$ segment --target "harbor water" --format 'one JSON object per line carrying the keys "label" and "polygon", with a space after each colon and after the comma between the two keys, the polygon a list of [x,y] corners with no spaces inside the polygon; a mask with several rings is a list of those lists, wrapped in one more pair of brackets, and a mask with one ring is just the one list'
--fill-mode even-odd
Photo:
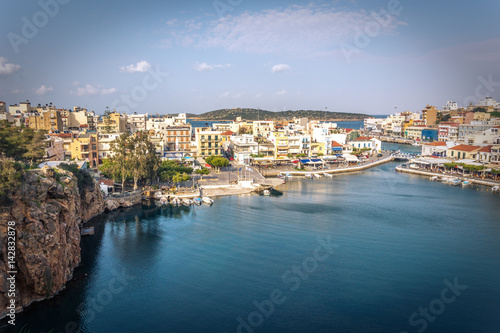
{"label": "harbor water", "polygon": [[0,332],[77,332],[76,326],[82,332],[429,332],[500,332],[500,264],[500,197],[481,187],[464,189],[430,181],[425,177],[394,172],[395,162],[358,173],[337,175],[330,179],[292,180],[283,185],[283,195],[266,197],[253,194],[218,198],[211,207],[205,205],[178,210],[142,207],[126,209],[104,215],[90,222],[95,228],[95,236],[82,238],[82,263],[65,290],[53,299],[35,304],[18,316],[15,331],[2,320]]}

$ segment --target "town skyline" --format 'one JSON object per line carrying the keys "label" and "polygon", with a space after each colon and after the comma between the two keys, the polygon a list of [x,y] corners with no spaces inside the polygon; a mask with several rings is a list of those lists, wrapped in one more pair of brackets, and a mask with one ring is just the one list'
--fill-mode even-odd
{"label": "town skyline", "polygon": [[115,1],[79,3],[65,0],[48,0],[28,3],[13,3],[1,5],[9,15],[0,25],[4,34],[0,41],[0,99],[9,105],[29,100],[33,105],[53,103],[64,108],[79,106],[102,114],[106,107],[122,112],[158,114],[187,113],[198,114],[218,109],[253,108],[272,111],[311,110],[386,115],[402,111],[420,111],[428,104],[441,108],[448,101],[456,101],[461,108],[489,96],[499,101],[500,73],[500,45],[494,17],[500,6],[496,1],[488,1],[472,6],[463,0],[453,5],[433,4],[405,1],[296,1],[292,3],[281,1],[260,2],[230,1],[161,3],[153,0],[143,2],[140,7]]}

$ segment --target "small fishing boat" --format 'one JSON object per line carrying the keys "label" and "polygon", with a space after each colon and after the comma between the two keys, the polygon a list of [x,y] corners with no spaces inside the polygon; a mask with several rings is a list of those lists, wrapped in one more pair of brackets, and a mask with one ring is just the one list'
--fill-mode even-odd
{"label": "small fishing boat", "polygon": [[185,206],[189,206],[193,205],[193,201],[191,199],[185,198],[182,200],[182,204]]}
{"label": "small fishing boat", "polygon": [[454,180],[450,181],[450,184],[453,186],[460,186],[462,183],[463,182],[459,179],[452,179]]}
{"label": "small fishing boat", "polygon": [[163,207],[167,205],[168,203],[168,199],[165,197],[161,197],[159,203],[160,201],[160,206]]}
{"label": "small fishing boat", "polygon": [[462,183],[462,187],[466,187],[472,185],[472,183],[470,181],[466,180],[465,179]]}
{"label": "small fishing boat", "polygon": [[198,197],[197,197],[193,198],[194,205],[195,204],[199,206],[202,204],[202,199]]}
{"label": "small fishing boat", "polygon": [[317,178],[321,178],[321,175],[317,173],[314,173],[314,176]]}
{"label": "small fishing boat", "polygon": [[492,188],[492,192],[494,193],[496,193],[500,192],[500,186],[495,186]]}
{"label": "small fishing boat", "polygon": [[433,181],[438,181],[438,176],[434,176],[430,177],[430,180]]}
{"label": "small fishing boat", "polygon": [[306,179],[312,179],[313,177],[314,176],[310,173],[306,173],[305,176]]}
{"label": "small fishing boat", "polygon": [[181,201],[178,197],[174,197],[171,201],[171,203],[174,207],[178,207],[181,206]]}
{"label": "small fishing boat", "polygon": [[268,191],[267,189],[263,191],[263,195],[266,196],[270,196],[271,193],[269,189]]}
{"label": "small fishing boat", "polygon": [[210,205],[214,204],[213,203],[213,200],[211,198],[207,197],[202,197],[203,204],[204,203]]}

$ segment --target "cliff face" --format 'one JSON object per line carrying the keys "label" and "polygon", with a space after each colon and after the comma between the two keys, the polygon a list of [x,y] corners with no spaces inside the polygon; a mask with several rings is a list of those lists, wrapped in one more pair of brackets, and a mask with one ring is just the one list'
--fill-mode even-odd
{"label": "cliff face", "polygon": [[8,302],[7,263],[7,223],[15,220],[16,236],[16,264],[17,268],[16,283],[16,304],[19,310],[34,301],[43,299],[54,295],[64,288],[65,283],[72,278],[73,269],[80,263],[80,224],[103,212],[105,208],[104,200],[97,184],[79,191],[77,180],[72,173],[62,170],[57,170],[57,175],[50,167],[44,167],[41,172],[27,174],[22,185],[14,195],[14,202],[12,206],[0,211],[0,318],[5,317]]}

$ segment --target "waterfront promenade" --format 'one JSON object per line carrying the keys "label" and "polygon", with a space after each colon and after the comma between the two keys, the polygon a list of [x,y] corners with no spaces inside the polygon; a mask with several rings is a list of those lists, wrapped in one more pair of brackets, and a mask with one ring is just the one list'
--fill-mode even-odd
{"label": "waterfront promenade", "polygon": [[400,165],[395,168],[397,172],[402,172],[430,177],[436,176],[443,177],[454,177],[459,179],[463,181],[466,180],[472,183],[480,185],[489,186],[500,186],[500,180],[496,180],[488,179],[487,180],[483,179],[474,178],[470,176],[464,176],[456,174],[445,173],[439,172],[433,172],[416,169],[407,167]]}

